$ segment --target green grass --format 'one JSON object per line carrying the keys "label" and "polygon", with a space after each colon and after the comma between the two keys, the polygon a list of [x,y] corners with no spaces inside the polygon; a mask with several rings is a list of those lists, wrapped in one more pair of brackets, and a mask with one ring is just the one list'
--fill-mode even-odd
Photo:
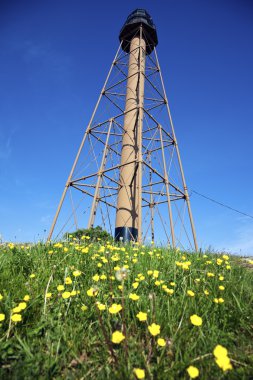
{"label": "green grass", "polygon": [[[98,243],[90,244],[88,240],[83,240],[81,244],[75,243],[52,246],[40,244],[31,247],[13,246],[0,247],[0,313],[6,316],[0,324],[0,379],[7,379],[120,379],[136,379],[133,369],[138,368],[145,370],[145,379],[190,379],[186,369],[191,365],[199,368],[199,379],[253,379],[252,311],[253,297],[253,271],[240,265],[239,260],[231,257],[227,260],[220,255],[210,254],[192,254],[160,248],[127,246],[124,251],[119,248],[107,246],[104,251]],[[216,364],[213,351],[218,343],[226,348],[233,369],[224,371]],[[31,297],[25,309],[20,311],[22,322],[11,322],[12,309],[19,305],[27,294]],[[115,279],[116,267],[128,266],[127,279],[121,282]],[[114,331],[121,331],[127,337],[119,344],[111,343],[111,336]],[[56,287],[61,284],[65,286],[65,291],[76,290],[77,294],[64,299]],[[152,323],[160,324],[160,334],[153,337],[147,328]],[[194,326],[189,319],[194,313],[202,318],[202,326]],[[114,303],[122,305],[122,310],[116,314],[110,314],[109,307]],[[147,313],[147,321],[141,322],[136,316],[140,310]],[[88,297],[87,292],[92,286],[99,291],[95,297]],[[106,310],[99,312],[96,301],[106,304]],[[164,338],[167,344],[161,348],[157,343],[157,338]],[[140,298],[136,301],[129,299],[129,293],[136,293]],[[104,274],[106,278],[96,282],[91,277]],[[175,262],[190,262],[184,269]],[[66,277],[71,277],[73,284],[64,284]],[[215,303],[214,298],[224,298],[224,303]],[[169,294],[163,289],[165,285],[175,293]],[[159,271],[158,279],[148,271]],[[81,275],[76,277],[72,273],[76,270],[81,271]],[[196,294],[192,297],[186,294],[189,289]],[[88,253],[82,252],[83,247],[89,247]],[[139,283],[138,289],[132,289],[135,282]],[[45,293],[52,293],[51,298],[45,298]],[[217,257],[222,260],[218,266]],[[224,286],[224,290],[219,289],[220,284]],[[81,310],[84,304],[88,310]],[[207,273],[214,273],[210,278]]]}

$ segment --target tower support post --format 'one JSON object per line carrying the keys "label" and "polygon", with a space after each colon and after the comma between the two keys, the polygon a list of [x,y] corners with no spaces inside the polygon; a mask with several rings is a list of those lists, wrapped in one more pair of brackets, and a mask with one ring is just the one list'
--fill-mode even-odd
{"label": "tower support post", "polygon": [[113,120],[110,120],[109,128],[108,128],[106,140],[102,158],[97,178],[97,181],[95,191],[91,208],[89,221],[88,224],[88,228],[92,228],[94,225],[96,211],[99,199],[100,189],[102,178],[102,173],[104,169],[106,161],[106,157],[108,153],[108,146],[110,135]]}
{"label": "tower support post", "polygon": [[121,42],[120,45],[117,51],[114,59],[110,68],[104,84],[95,107],[88,125],[83,137],[72,167],[66,183],[56,212],[51,226],[47,240],[48,241],[50,241],[60,212],[68,189],[75,169],[80,155],[84,145],[86,139],[88,134],[99,104],[104,93],[104,90],[106,86],[114,66],[115,61],[116,61],[121,48]]}
{"label": "tower support post", "polygon": [[[149,173],[150,191],[150,208],[151,226],[151,241],[154,242],[154,208],[153,197],[152,180],[152,171],[149,167]],[[151,155],[149,151],[148,153],[148,161],[150,168],[151,166]]]}
{"label": "tower support post", "polygon": [[162,156],[164,172],[164,178],[165,182],[166,192],[168,207],[169,216],[170,224],[171,235],[172,241],[172,247],[175,248],[175,236],[174,229],[172,212],[171,205],[170,194],[169,187],[169,183],[167,171],[167,167],[165,157],[164,150],[164,146],[162,134],[162,130],[160,125],[159,124],[159,129],[161,144]]}
{"label": "tower support post", "polygon": [[198,247],[195,228],[191,208],[188,191],[186,184],[183,168],[181,158],[177,141],[173,122],[168,101],[162,76],[158,58],[156,50],[156,48],[154,48],[155,55],[159,72],[161,82],[167,110],[171,126],[172,134],[178,159],[180,171],[182,179],[183,186],[184,188],[185,198],[187,205],[188,211],[191,227],[194,243],[195,250],[198,251]]}

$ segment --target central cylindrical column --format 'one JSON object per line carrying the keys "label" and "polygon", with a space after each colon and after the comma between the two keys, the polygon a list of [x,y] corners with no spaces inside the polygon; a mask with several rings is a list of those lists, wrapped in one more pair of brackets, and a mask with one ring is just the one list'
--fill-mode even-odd
{"label": "central cylindrical column", "polygon": [[122,143],[120,178],[120,188],[118,194],[116,219],[115,234],[115,239],[119,241],[121,237],[123,241],[137,240],[141,233],[141,207],[142,165],[142,135],[143,115],[144,93],[144,80],[146,49],[146,43],[142,36],[140,28],[140,35],[132,38],[130,46],[128,74],[126,98],[124,125],[124,131]]}

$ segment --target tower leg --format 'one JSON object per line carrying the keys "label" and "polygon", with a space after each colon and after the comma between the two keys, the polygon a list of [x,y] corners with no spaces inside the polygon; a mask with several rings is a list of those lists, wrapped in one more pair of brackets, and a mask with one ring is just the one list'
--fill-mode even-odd
{"label": "tower leg", "polygon": [[95,107],[87,128],[84,135],[80,146],[75,159],[71,170],[67,181],[63,192],[61,198],[55,215],[51,226],[47,241],[50,241],[57,221],[60,212],[66,195],[68,189],[75,169],[80,155],[84,145],[85,141],[90,129],[90,127],[92,123],[100,102],[109,78],[111,74],[115,62],[118,56],[121,47],[121,43],[117,51],[114,59],[110,68],[104,84]]}
{"label": "tower leg", "polygon": [[167,168],[164,151],[164,146],[161,127],[159,124],[159,127],[160,137],[161,143],[162,157],[163,161],[164,173],[165,182],[166,192],[168,207],[170,223],[171,234],[172,240],[172,247],[175,248],[175,237],[172,212],[170,197],[169,184],[168,178],[167,169]]}
{"label": "tower leg", "polygon": [[163,80],[156,50],[154,48],[157,65],[159,69],[160,78],[163,90],[163,92],[166,103],[167,110],[170,121],[172,132],[173,138],[175,143],[175,147],[178,159],[180,170],[182,180],[184,189],[185,197],[187,204],[188,211],[191,227],[194,243],[195,250],[198,251],[198,247],[195,228],[191,210],[190,202],[184,174],[181,158],[177,142],[173,121],[172,119],[167,97]]}
{"label": "tower leg", "polygon": [[[150,204],[151,228],[151,241],[154,242],[154,210],[153,197],[152,180],[152,172],[150,168],[149,169],[149,173],[150,191]],[[148,154],[148,161],[151,168],[151,156],[149,152]]]}
{"label": "tower leg", "polygon": [[100,189],[102,178],[102,170],[104,169],[106,161],[106,157],[108,152],[108,144],[110,136],[111,129],[113,121],[111,119],[109,126],[107,134],[106,141],[101,162],[100,169],[99,169],[97,181],[94,195],[91,209],[90,216],[88,224],[88,228],[93,228],[95,220],[95,218],[97,207],[99,200]]}

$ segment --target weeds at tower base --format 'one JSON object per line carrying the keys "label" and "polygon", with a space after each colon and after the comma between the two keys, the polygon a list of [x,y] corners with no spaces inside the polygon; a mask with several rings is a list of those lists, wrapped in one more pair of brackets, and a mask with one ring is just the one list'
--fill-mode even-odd
{"label": "weeds at tower base", "polygon": [[223,254],[201,254],[184,252],[151,246],[115,246],[110,243],[90,243],[90,239],[82,239],[80,243],[73,240],[67,243],[27,246],[11,244],[0,247],[1,272],[0,281],[0,353],[1,357],[0,378],[14,378],[123,379],[187,379],[191,378],[212,379],[250,379],[252,375],[252,285],[253,271],[240,265],[240,259]]}

